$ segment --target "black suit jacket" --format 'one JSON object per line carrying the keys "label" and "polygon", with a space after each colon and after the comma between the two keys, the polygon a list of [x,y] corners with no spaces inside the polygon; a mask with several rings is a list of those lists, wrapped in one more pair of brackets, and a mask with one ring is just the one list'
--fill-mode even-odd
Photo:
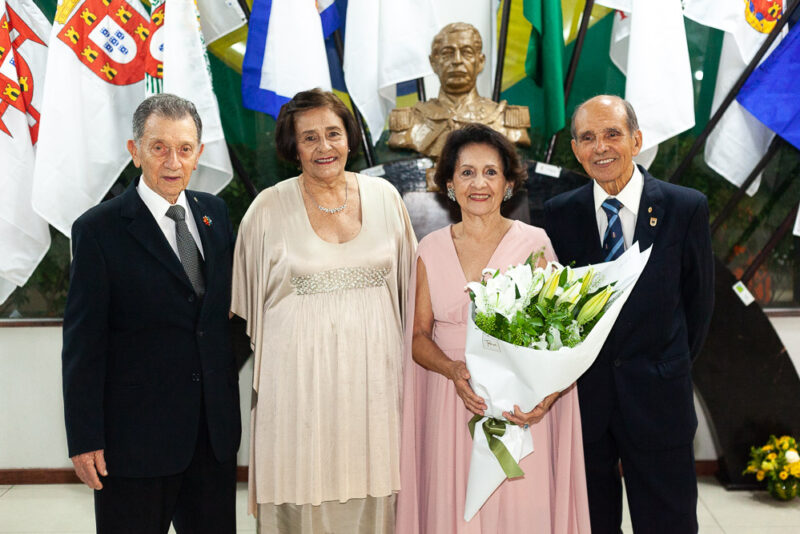
{"label": "black suit jacket", "polygon": [[[698,354],[708,329],[713,307],[713,266],[706,197],[697,191],[657,180],[640,167],[645,179],[633,239],[643,249],[653,246],[649,261],[617,320],[598,358],[578,382],[584,438],[588,443],[597,440],[606,428],[616,402],[631,438],[642,448],[658,449],[691,443],[697,426],[690,370],[692,361]],[[545,204],[545,227],[560,261],[566,265],[574,261],[576,266],[602,262],[604,258],[598,231],[591,182],[575,190],[556,196]]]}
{"label": "black suit jacket", "polygon": [[[203,244],[206,294],[198,299],[179,260],[136,190],[138,179],[123,194],[88,210],[72,226],[73,261],[64,320],[62,364],[65,417],[70,456],[103,448],[109,473],[119,476],[138,477],[164,476],[185,470],[194,454],[199,418],[204,409],[215,456],[222,461],[234,460],[240,438],[238,375],[231,348],[229,319],[233,241],[232,227],[223,201],[212,195],[187,190],[185,194]],[[206,215],[210,224],[202,222]]]}

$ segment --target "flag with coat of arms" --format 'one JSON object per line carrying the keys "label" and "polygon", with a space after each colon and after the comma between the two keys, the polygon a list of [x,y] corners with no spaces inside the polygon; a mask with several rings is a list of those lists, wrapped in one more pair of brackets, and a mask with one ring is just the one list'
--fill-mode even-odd
{"label": "flag with coat of arms", "polygon": [[[685,0],[684,15],[701,24],[719,29],[725,32],[719,63],[712,107],[714,113],[761,46],[784,12],[786,0]],[[720,121],[707,139],[704,154],[707,165],[734,185],[741,185],[767,151],[774,134],[735,100],[722,116]],[[748,195],[755,195],[760,184],[760,175],[747,190]],[[779,43],[782,37],[778,36],[765,58]]]}
{"label": "flag with coat of arms", "polygon": [[0,251],[0,305],[4,302],[17,286],[23,286],[50,247],[50,236],[48,223],[33,211],[31,204],[31,179],[38,136],[48,42],[51,25],[32,0],[0,0],[0,192]]}
{"label": "flag with coat of arms", "polygon": [[[176,19],[188,9],[183,3],[190,2],[194,22],[177,30],[170,30],[163,2],[154,2],[151,14],[136,0],[60,0],[51,35],[38,153],[33,180],[33,204],[35,211],[68,237],[74,220],[89,208],[98,204],[130,160],[125,143],[132,137],[131,124],[133,112],[147,95],[146,78],[153,93],[162,89],[171,90],[194,101],[204,121],[204,139],[208,144],[190,183],[191,188],[217,193],[226,185],[232,176],[230,160],[222,139],[216,100],[211,90],[210,77],[194,4],[191,0],[168,0],[178,5]],[[170,74],[169,66],[178,50],[185,54]]]}

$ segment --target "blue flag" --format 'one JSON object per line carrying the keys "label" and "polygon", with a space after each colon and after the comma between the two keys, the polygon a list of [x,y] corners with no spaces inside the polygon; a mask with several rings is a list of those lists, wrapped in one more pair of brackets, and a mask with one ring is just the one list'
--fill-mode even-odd
{"label": "blue flag", "polygon": [[788,142],[800,150],[800,24],[796,24],[773,52],[749,77],[737,96],[737,101],[762,123]]}
{"label": "blue flag", "polygon": [[291,0],[254,0],[249,25],[247,44],[243,65],[242,80],[242,94],[244,107],[277,116],[281,107],[298,92],[318,87],[328,91],[332,88],[324,39],[339,27],[340,21],[334,0],[319,0],[314,2]]}

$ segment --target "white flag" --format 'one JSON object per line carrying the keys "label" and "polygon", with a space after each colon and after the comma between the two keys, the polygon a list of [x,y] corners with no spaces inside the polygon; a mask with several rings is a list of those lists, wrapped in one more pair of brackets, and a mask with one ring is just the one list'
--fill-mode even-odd
{"label": "white flag", "polygon": [[656,156],[658,144],[694,126],[694,96],[690,63],[680,0],[663,0],[659,3],[648,0],[598,0],[600,4],[620,10],[615,13],[610,50],[611,59],[626,76],[625,97],[634,107],[643,136],[642,152],[634,159],[647,168]]}
{"label": "white flag", "polygon": [[207,45],[247,24],[247,18],[237,0],[197,0],[197,5],[202,23],[202,32]]}
{"label": "white flag", "polygon": [[[713,114],[765,40],[781,13],[780,3],[757,3],[734,0],[685,0],[684,15],[696,22],[725,31],[712,106]],[[741,185],[766,152],[774,134],[734,100],[708,138],[705,147],[705,162],[714,170],[726,179],[737,186]],[[746,192],[751,195],[755,194],[760,184],[760,175]],[[777,46],[783,36],[779,36],[772,45],[770,52]]]}
{"label": "white flag", "polygon": [[33,211],[31,201],[33,173],[47,55],[47,47],[51,26],[32,0],[0,0],[0,192],[0,290],[0,305],[4,302],[17,286],[24,285],[49,248],[50,236],[48,223]]}
{"label": "white flag", "polygon": [[[247,47],[244,58],[242,77],[242,94],[244,107],[270,114],[276,118],[282,105],[292,98],[298,92],[315,88],[331,91],[331,83],[323,33],[323,22],[316,3],[306,0],[254,0],[248,31]],[[330,6],[331,2],[323,2],[327,8],[322,13],[335,13],[335,6]]]}
{"label": "white flag", "polygon": [[[497,23],[499,0],[437,0],[434,4],[434,15],[438,26],[436,32],[451,23],[462,22],[473,25],[479,32],[482,38],[483,46],[483,52],[486,57],[485,65],[476,82],[476,89],[481,96],[491,98],[494,85],[494,80],[497,64]],[[425,92],[429,99],[438,95],[440,87],[438,77],[434,74],[430,74],[424,77]],[[427,50],[430,55],[430,40]]]}
{"label": "white flag", "polygon": [[430,44],[438,29],[431,0],[350,0],[348,4],[343,68],[345,80],[350,97],[363,116],[371,132],[373,144],[378,142],[389,113],[396,105],[396,83],[415,79],[433,73],[429,60]]}
{"label": "white flag", "polygon": [[148,35],[140,30],[150,28],[150,17],[138,0],[115,2],[113,10],[101,0],[62,0],[57,11],[50,40],[45,88],[41,112],[42,117],[33,182],[33,208],[56,228],[69,237],[73,221],[89,208],[98,204],[130,160],[125,141],[131,138],[132,113],[145,96],[144,63],[149,51]]}
{"label": "white flag", "polygon": [[202,141],[205,147],[190,181],[189,188],[215,194],[222,190],[231,180],[233,172],[221,124],[217,99],[213,91],[210,69],[198,18],[198,13],[193,0],[168,0],[165,5],[164,28],[164,60],[163,65],[164,91],[177,95],[194,103],[202,120]]}

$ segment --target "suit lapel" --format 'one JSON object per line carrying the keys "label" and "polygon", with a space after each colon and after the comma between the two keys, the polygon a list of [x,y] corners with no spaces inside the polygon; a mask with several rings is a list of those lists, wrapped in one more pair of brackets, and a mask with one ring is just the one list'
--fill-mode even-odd
{"label": "suit lapel", "polygon": [[135,239],[171,273],[184,283],[188,288],[192,289],[191,283],[178,257],[175,253],[149,210],[141,199],[136,189],[139,180],[137,178],[122,195],[124,200],[121,215],[125,218],[130,220],[127,229]]}
{"label": "suit lapel", "polygon": [[645,250],[652,245],[662,224],[664,212],[663,201],[663,193],[659,184],[647,171],[640,167],[644,180],[642,195],[637,216],[636,227],[634,235],[633,242],[638,242],[641,250]]}
{"label": "suit lapel", "polygon": [[574,219],[580,223],[580,242],[586,244],[586,249],[583,255],[583,261],[578,262],[579,266],[591,263],[601,263],[604,259],[602,247],[599,238],[596,215],[594,207],[593,182],[591,182],[579,189],[576,207],[579,213],[576,213]]}

